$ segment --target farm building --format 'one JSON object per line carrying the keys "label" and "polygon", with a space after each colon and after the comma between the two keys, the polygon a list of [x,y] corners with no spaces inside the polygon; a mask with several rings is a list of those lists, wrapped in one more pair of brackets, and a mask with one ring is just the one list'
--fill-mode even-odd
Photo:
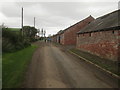
{"label": "farm building", "polygon": [[90,24],[85,27],[86,28],[80,29],[80,31],[76,34],[78,34],[77,37],[77,43],[76,47],[81,50],[84,51],[88,52],[95,55],[99,56],[103,58],[109,59],[113,61],[115,61],[120,60],[120,23],[119,25],[120,21],[118,24],[118,13],[120,13],[120,10],[116,10],[118,11],[115,11],[106,15],[100,17],[91,22]]}
{"label": "farm building", "polygon": [[57,34],[56,34],[51,37],[52,42],[57,42]]}
{"label": "farm building", "polygon": [[61,37],[60,36],[63,31],[61,29],[57,34],[56,39],[57,37],[57,43],[62,43],[60,42],[61,40],[60,41]]}
{"label": "farm building", "polygon": [[51,37],[52,41],[52,42],[61,43],[61,37],[60,36],[63,31],[64,30],[60,30],[59,32]]}
{"label": "farm building", "polygon": [[64,30],[59,34],[60,38],[60,44],[64,45]]}
{"label": "farm building", "polygon": [[76,33],[89,24],[91,24],[89,23],[95,19],[90,15],[90,16],[79,22],[69,27],[63,31],[59,34],[60,36],[60,43],[64,45],[74,45],[75,47],[76,43],[77,38],[76,40],[77,34]]}

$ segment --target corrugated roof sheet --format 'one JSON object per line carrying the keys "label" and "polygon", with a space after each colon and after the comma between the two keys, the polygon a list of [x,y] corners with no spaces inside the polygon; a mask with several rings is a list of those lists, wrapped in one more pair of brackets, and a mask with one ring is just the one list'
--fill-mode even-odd
{"label": "corrugated roof sheet", "polygon": [[84,28],[79,31],[78,33],[81,33],[90,32],[102,30],[106,28],[116,27],[119,26],[120,24],[118,25],[118,14],[120,14],[120,10],[116,10],[118,11],[115,11],[111,13],[105,15],[96,19],[93,21],[88,25]]}

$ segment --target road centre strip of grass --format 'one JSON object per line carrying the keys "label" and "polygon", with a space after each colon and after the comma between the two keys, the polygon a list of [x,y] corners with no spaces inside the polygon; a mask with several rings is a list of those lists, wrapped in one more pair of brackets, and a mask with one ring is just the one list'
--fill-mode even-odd
{"label": "road centre strip of grass", "polygon": [[16,88],[21,86],[22,82],[24,79],[25,72],[30,61],[32,57],[33,53],[37,47],[38,46],[32,45],[28,47],[16,52],[12,53],[4,53],[2,59],[2,87],[5,88]]}

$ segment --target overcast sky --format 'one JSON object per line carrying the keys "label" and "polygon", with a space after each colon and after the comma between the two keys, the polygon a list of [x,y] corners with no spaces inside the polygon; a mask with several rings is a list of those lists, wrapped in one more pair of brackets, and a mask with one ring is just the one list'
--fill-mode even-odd
{"label": "overcast sky", "polygon": [[27,25],[33,26],[33,18],[36,17],[36,27],[40,29],[42,28],[47,31],[47,35],[56,33],[60,30],[63,30],[68,27],[84,19],[90,15],[91,15],[95,18],[97,18],[101,16],[116,10],[118,9],[118,1],[120,0],[68,0],[49,0],[49,3],[48,0],[29,0],[29,2],[27,2],[27,0],[19,0],[0,0],[0,24],[5,23],[6,26],[11,27],[21,27],[21,7],[24,7],[24,26]]}

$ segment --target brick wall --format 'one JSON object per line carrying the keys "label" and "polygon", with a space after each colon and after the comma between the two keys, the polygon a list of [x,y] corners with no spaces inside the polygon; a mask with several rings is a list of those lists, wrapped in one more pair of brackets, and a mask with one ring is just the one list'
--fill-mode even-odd
{"label": "brick wall", "polygon": [[101,57],[113,60],[115,61],[119,59],[117,58],[120,58],[119,54],[120,56],[120,30],[116,30],[112,31],[112,30],[110,31],[104,31],[89,33],[79,34],[77,37],[77,43],[76,47],[81,50],[89,52],[93,54],[95,54]]}
{"label": "brick wall", "polygon": [[80,29],[84,28],[84,27],[90,23],[90,22],[94,20],[94,18],[90,16],[89,17],[85,19],[80,22],[79,22],[76,24],[70,27],[64,31],[64,38],[63,39],[65,40],[60,40],[63,42],[60,44],[69,45],[76,45],[76,39],[77,41],[76,37],[77,39],[77,34],[76,34],[79,30],[80,32]]}
{"label": "brick wall", "polygon": [[60,36],[60,44],[64,45],[64,33],[61,33]]}
{"label": "brick wall", "polygon": [[57,35],[58,34],[54,35],[51,37],[52,41],[53,42],[57,42]]}

